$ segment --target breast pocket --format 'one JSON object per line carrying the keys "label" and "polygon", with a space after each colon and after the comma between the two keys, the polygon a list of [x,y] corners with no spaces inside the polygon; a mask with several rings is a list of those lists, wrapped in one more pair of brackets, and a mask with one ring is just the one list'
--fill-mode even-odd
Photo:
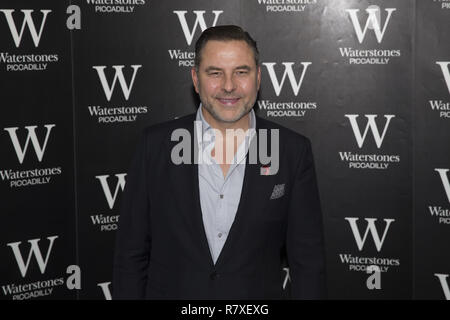
{"label": "breast pocket", "polygon": [[264,220],[273,221],[283,220],[286,217],[287,213],[287,200],[284,196],[279,198],[269,200],[266,206],[264,211],[263,218]]}
{"label": "breast pocket", "polygon": [[269,189],[268,196],[268,200],[266,200],[264,208],[264,219],[269,220],[278,220],[282,219],[286,216],[286,212],[289,199],[288,191],[287,187],[289,186],[285,183],[274,183],[273,186]]}

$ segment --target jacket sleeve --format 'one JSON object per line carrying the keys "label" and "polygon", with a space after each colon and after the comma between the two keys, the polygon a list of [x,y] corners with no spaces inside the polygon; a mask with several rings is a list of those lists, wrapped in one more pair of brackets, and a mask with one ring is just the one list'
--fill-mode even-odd
{"label": "jacket sleeve", "polygon": [[142,135],[127,175],[125,188],[123,196],[115,247],[113,273],[113,283],[112,287],[113,299],[144,299],[146,287],[151,244],[150,223],[149,212],[150,208],[148,194],[148,173],[147,142],[146,135]]}
{"label": "jacket sleeve", "polygon": [[291,282],[291,299],[326,299],[325,260],[322,216],[311,145],[309,140],[305,138],[298,165],[296,171],[294,183],[291,190],[290,202],[289,204],[286,246]]}

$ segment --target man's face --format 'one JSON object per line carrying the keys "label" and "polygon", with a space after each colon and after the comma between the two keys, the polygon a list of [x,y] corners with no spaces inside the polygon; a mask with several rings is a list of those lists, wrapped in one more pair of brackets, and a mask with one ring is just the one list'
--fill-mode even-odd
{"label": "man's face", "polygon": [[260,85],[260,68],[256,65],[253,52],[249,45],[244,41],[233,40],[227,41],[222,41],[210,40],[206,44],[201,53],[201,61],[197,72],[194,67],[191,73],[196,92],[199,94],[202,105],[211,115],[218,122],[232,123],[236,122],[246,115],[254,105]]}

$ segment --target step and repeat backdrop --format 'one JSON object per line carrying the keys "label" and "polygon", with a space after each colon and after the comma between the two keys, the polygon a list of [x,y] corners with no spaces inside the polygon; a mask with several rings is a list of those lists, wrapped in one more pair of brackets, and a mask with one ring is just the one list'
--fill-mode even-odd
{"label": "step and repeat backdrop", "polygon": [[[114,289],[111,282],[115,235],[120,218],[120,202],[127,180],[127,170],[139,135],[145,127],[195,112],[199,103],[191,82],[190,70],[193,65],[195,41],[203,30],[212,25],[238,24],[249,32],[258,43],[261,59],[262,85],[255,108],[257,114],[308,136],[313,143],[325,228],[329,298],[337,299],[450,299],[450,254],[447,247],[450,240],[450,61],[450,0],[422,0],[239,0],[218,1],[98,0],[61,1],[0,0],[0,82],[1,104],[0,129],[0,299],[110,299]],[[282,268],[285,292],[289,298],[289,268]]]}

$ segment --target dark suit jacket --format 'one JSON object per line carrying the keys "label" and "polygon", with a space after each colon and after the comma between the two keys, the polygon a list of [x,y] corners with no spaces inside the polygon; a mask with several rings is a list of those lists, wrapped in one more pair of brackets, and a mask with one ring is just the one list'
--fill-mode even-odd
{"label": "dark suit jacket", "polygon": [[[325,297],[325,266],[322,219],[310,141],[300,134],[259,117],[256,122],[257,135],[259,129],[280,129],[280,163],[277,175],[261,175],[261,163],[251,165],[247,159],[241,197],[236,215],[225,244],[215,265],[212,260],[203,226],[199,195],[198,164],[173,164],[171,160],[171,149],[179,141],[170,141],[173,129],[186,128],[191,134],[193,144],[195,113],[179,119],[152,126],[146,129],[139,145],[127,177],[116,241],[113,282],[113,298],[118,299],[281,299],[283,282],[282,261],[283,248],[287,254],[291,281],[291,297],[295,299],[321,299]],[[276,184],[285,184],[285,195],[276,199],[269,199]]]}

